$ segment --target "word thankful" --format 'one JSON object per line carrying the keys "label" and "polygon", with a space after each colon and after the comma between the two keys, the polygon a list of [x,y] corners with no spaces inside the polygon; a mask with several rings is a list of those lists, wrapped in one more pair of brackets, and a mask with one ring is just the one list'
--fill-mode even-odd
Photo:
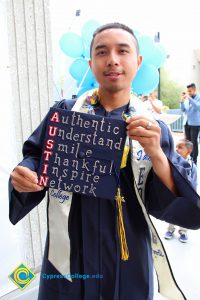
{"label": "word thankful", "polygon": [[[47,186],[53,188],[70,192],[74,192],[93,196],[110,197],[115,195],[118,175],[126,136],[125,124],[123,121],[91,115],[51,108],[47,117],[46,132],[39,172],[39,185]],[[107,183],[111,185],[107,193],[103,187]]]}

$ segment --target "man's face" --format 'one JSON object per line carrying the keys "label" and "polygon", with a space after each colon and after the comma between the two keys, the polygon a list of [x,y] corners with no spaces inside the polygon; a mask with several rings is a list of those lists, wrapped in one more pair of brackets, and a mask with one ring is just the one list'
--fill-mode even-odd
{"label": "man's face", "polygon": [[142,57],[137,55],[136,43],[133,36],[128,32],[124,30],[120,29],[108,29],[96,35],[93,45],[92,50],[91,59],[89,63],[93,73],[101,88],[113,93],[126,89],[130,89],[131,83],[135,76],[142,61]]}
{"label": "man's face", "polygon": [[180,142],[181,143],[177,143],[176,148],[176,152],[182,156],[182,157],[186,159],[191,152],[185,145],[186,144],[184,144]]}
{"label": "man's face", "polygon": [[189,96],[191,97],[196,95],[196,89],[191,87],[192,88],[188,88],[187,91]]}

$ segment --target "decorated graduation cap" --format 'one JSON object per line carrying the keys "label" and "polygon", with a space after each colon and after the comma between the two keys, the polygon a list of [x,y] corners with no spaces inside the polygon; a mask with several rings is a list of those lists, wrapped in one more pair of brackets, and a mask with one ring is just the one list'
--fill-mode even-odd
{"label": "decorated graduation cap", "polygon": [[90,196],[110,199],[114,199],[117,193],[117,188],[119,185],[119,174],[126,137],[126,125],[124,121],[120,120],[72,111],[68,111],[61,109],[51,108],[47,117],[46,132],[38,176],[39,180],[38,184],[47,187],[64,190],[63,191],[84,194]]}

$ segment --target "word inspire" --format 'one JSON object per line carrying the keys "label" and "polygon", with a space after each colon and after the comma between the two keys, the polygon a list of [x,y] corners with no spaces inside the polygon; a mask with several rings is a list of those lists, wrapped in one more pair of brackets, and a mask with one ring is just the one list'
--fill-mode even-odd
{"label": "word inspire", "polygon": [[119,169],[126,135],[124,122],[119,120],[114,120],[97,116],[57,109],[51,109],[49,113],[49,118],[47,122],[46,136],[43,148],[42,158],[40,163],[39,180],[39,185],[69,192],[79,193],[97,197],[102,195],[102,190],[107,181],[107,177],[110,177],[111,190],[107,195],[103,193],[103,197],[114,197],[116,190],[116,173]]}

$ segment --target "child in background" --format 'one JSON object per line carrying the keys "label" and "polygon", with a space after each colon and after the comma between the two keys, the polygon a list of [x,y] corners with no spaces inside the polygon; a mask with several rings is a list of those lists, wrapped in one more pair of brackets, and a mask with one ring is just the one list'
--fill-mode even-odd
{"label": "child in background", "polygon": [[[193,143],[186,139],[180,139],[176,146],[176,152],[186,159],[187,161],[191,166],[191,172],[190,176],[191,178],[191,182],[194,188],[197,190],[197,170],[196,166],[192,160],[192,159],[190,155],[193,149]],[[187,229],[180,227],[178,231],[180,235],[179,240],[181,242],[186,243],[188,239],[187,233]],[[165,239],[171,239],[174,237],[175,227],[173,224],[169,224],[167,232],[165,234]]]}

